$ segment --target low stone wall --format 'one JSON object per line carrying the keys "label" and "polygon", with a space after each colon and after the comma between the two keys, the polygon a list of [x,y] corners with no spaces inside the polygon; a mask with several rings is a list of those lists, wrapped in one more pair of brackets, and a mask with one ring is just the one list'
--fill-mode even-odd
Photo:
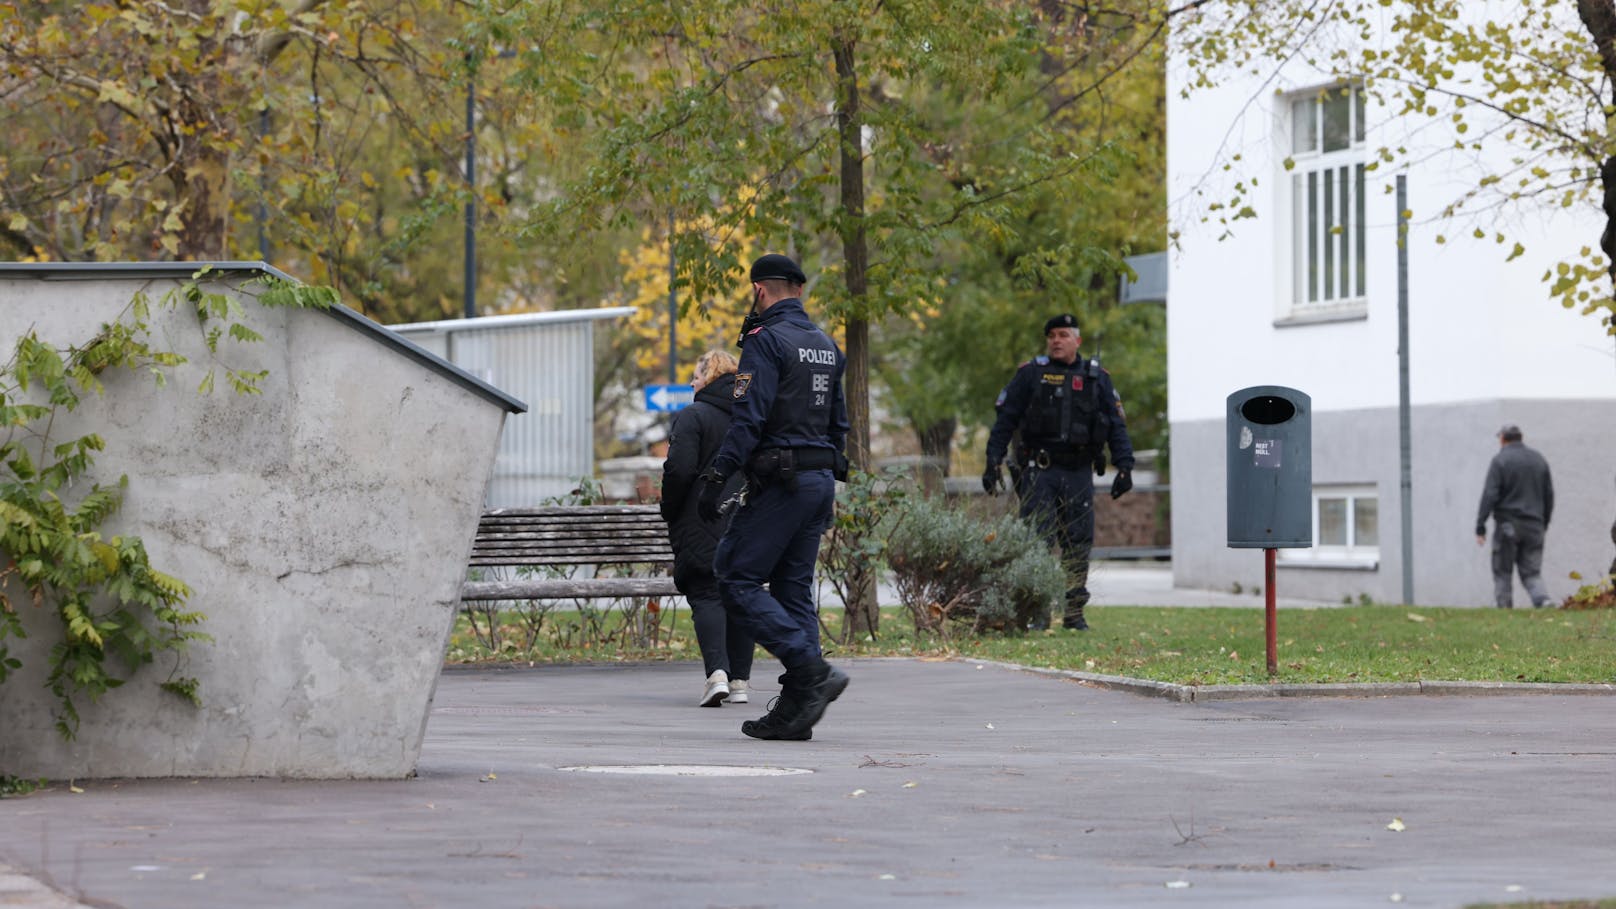
{"label": "low stone wall", "polygon": [[1166,486],[1135,487],[1118,499],[1113,500],[1105,489],[1097,489],[1095,500],[1095,546],[1110,548],[1168,548],[1171,544],[1170,495]]}

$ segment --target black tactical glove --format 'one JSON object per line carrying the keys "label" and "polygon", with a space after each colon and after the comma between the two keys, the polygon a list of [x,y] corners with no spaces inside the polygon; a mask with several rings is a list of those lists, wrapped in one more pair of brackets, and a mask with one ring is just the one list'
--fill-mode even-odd
{"label": "black tactical glove", "polygon": [[1118,468],[1117,474],[1113,479],[1111,486],[1111,497],[1116,500],[1132,489],[1133,485],[1131,474],[1131,468]]}
{"label": "black tactical glove", "polygon": [[699,477],[701,484],[698,494],[697,505],[697,513],[702,520],[710,523],[715,522],[721,517],[720,507],[726,479],[710,469]]}
{"label": "black tactical glove", "polygon": [[990,461],[985,469],[982,479],[982,484],[985,492],[990,495],[996,495],[998,490],[1003,484],[999,463]]}

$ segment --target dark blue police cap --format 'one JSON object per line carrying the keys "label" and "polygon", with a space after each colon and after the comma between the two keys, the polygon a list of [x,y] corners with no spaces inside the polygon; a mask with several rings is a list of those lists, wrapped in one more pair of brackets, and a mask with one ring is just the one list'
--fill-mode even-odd
{"label": "dark blue police cap", "polygon": [[767,254],[757,259],[750,268],[750,282],[755,283],[767,280],[784,280],[797,285],[805,285],[807,279],[801,268],[789,257],[779,254]]}
{"label": "dark blue police cap", "polygon": [[1047,320],[1044,326],[1044,333],[1046,336],[1053,330],[1057,328],[1070,328],[1080,333],[1080,331],[1076,317],[1071,314],[1068,313],[1055,316]]}

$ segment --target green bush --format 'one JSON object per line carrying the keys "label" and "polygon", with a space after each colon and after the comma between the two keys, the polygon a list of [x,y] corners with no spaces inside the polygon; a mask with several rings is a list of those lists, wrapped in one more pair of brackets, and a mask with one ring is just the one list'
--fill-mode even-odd
{"label": "green bush", "polygon": [[[910,494],[896,471],[889,469],[879,474],[855,470],[839,488],[832,522],[822,539],[818,557],[818,573],[848,609],[857,609],[864,592],[874,590],[894,522],[902,518],[904,503]],[[841,643],[850,643],[861,632],[873,633],[878,630],[879,615],[878,610],[861,621],[844,621]]]}
{"label": "green bush", "polygon": [[943,499],[914,498],[906,502],[887,541],[887,558],[900,599],[919,631],[948,634],[952,626],[969,622],[973,631],[1010,628],[1023,629],[1032,624],[1047,624],[1051,604],[1063,596],[1067,581],[1058,560],[1033,530],[1013,515],[984,519],[950,507]]}

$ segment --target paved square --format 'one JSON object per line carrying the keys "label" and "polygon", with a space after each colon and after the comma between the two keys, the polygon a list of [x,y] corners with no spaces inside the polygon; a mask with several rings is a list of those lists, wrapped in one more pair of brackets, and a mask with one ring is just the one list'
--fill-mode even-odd
{"label": "paved square", "polygon": [[[697,709],[702,674],[694,663],[447,671],[441,680],[417,779],[391,782],[189,781],[90,782],[0,802],[0,861],[90,905],[150,909],[199,907],[1042,906],[1460,906],[1472,902],[1616,895],[1616,697],[1585,695],[1283,699],[1182,703],[1084,687],[1070,681],[962,661],[844,661],[854,681],[807,743],[754,742],[738,733],[740,721],[763,713],[773,682],[760,660],[754,704]],[[804,769],[797,775],[641,775],[559,769],[629,765]],[[46,906],[45,896],[0,888],[0,905]]]}

